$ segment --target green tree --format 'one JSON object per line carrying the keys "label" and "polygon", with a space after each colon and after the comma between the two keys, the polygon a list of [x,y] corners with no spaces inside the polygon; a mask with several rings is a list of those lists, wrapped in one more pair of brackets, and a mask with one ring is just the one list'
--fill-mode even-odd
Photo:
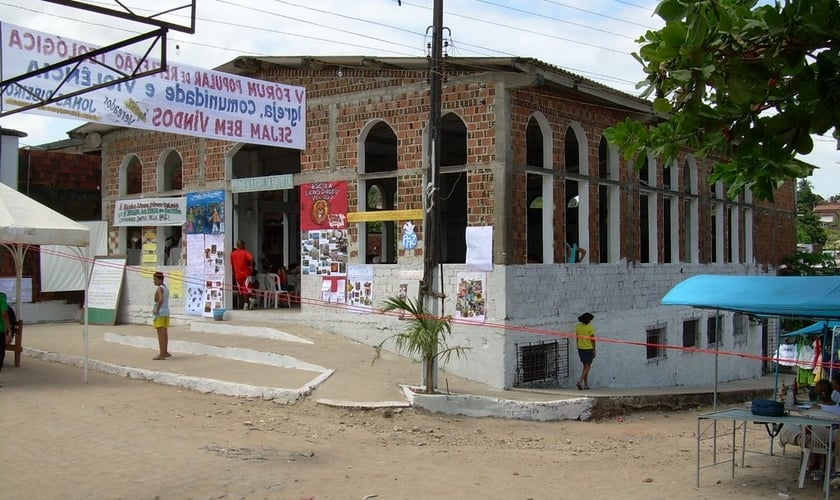
{"label": "green tree", "polygon": [[812,187],[809,181],[803,179],[799,181],[797,188],[797,243],[815,244],[821,247],[827,242],[827,233],[821,222],[814,211],[814,207],[818,204],[823,202],[823,198],[812,191]]}
{"label": "green tree", "polygon": [[397,350],[412,355],[420,356],[422,360],[425,382],[425,392],[429,394],[434,393],[434,385],[436,365],[436,361],[448,362],[453,354],[460,358],[468,348],[460,346],[448,346],[448,338],[451,334],[452,316],[436,316],[427,311],[420,302],[415,302],[409,298],[392,297],[386,300],[382,312],[399,311],[407,314],[406,325],[403,331],[388,337],[375,347],[374,363],[380,356],[383,345],[388,341],[393,339]]}
{"label": "green tree", "polygon": [[657,119],[652,125],[629,119],[606,131],[607,138],[622,149],[625,159],[636,158],[637,168],[648,150],[668,163],[676,158],[681,148],[690,148],[696,155],[723,159],[714,167],[710,181],[722,181],[733,195],[749,185],[756,198],[772,200],[774,191],[782,182],[811,175],[811,167],[794,156],[811,152],[813,145],[811,134],[824,134],[831,130],[837,139],[840,116],[840,5],[837,0],[789,1],[758,5],[756,0],[663,0],[655,12],[666,23],[659,31],[649,31],[637,41],[643,45],[635,56],[642,64],[648,77],[639,85],[644,88],[643,97],[652,97]]}
{"label": "green tree", "polygon": [[784,268],[779,273],[783,275],[800,276],[827,275],[840,275],[840,268],[833,256],[820,252],[816,253],[797,251],[795,255],[783,259]]}

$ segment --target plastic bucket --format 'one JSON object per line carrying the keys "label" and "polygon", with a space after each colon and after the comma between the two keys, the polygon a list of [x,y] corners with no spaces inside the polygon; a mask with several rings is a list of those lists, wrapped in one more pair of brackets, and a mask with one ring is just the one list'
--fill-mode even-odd
{"label": "plastic bucket", "polygon": [[213,309],[213,314],[214,320],[218,321],[222,321],[224,318],[224,316],[226,309],[222,308],[216,308],[218,309]]}

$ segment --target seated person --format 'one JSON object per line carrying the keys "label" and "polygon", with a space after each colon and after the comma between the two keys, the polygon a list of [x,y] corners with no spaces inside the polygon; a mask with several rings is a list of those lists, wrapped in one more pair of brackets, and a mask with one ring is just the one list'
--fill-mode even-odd
{"label": "seated person", "polygon": [[832,400],[840,404],[840,371],[835,371],[832,375],[831,382],[833,389],[831,397]]}
{"label": "seated person", "polygon": [[286,268],[283,264],[280,264],[277,270],[277,274],[279,277],[280,289],[284,291],[290,292],[290,293],[294,291],[294,287],[289,284],[288,275]]}
{"label": "seated person", "polygon": [[[827,427],[815,426],[808,429],[803,440],[803,426],[794,424],[784,424],[779,433],[779,441],[782,446],[791,445],[803,447],[823,448],[827,442]],[[830,419],[836,418],[840,424],[840,406],[831,399],[832,385],[828,380],[823,379],[814,384],[817,396],[817,403],[812,405],[810,409],[803,411],[804,415]],[[814,453],[809,456],[809,461],[807,468],[812,473],[814,480],[821,480],[824,467],[824,455]],[[832,436],[835,442],[833,449],[835,456],[834,463],[837,464],[840,457],[840,447],[837,442],[837,430],[832,430]],[[831,482],[832,486],[840,486],[840,475],[835,471]]]}

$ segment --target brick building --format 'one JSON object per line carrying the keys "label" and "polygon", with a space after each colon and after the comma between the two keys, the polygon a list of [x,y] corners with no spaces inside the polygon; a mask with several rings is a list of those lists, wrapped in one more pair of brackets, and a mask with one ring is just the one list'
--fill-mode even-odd
{"label": "brick building", "polygon": [[[786,183],[776,194],[775,203],[754,202],[748,193],[730,201],[722,184],[707,184],[713,162],[687,154],[668,167],[652,156],[641,171],[633,170],[603,136],[604,129],[627,117],[647,117],[649,103],[536,60],[517,58],[447,58],[442,99],[441,206],[443,233],[441,251],[445,312],[464,312],[457,293],[466,280],[481,285],[480,321],[466,315],[455,325],[453,344],[471,347],[465,359],[451,361],[446,370],[498,387],[541,385],[572,387],[580,369],[573,343],[561,332],[571,332],[581,311],[593,311],[601,343],[590,380],[595,387],[684,385],[712,382],[711,358],[687,348],[710,348],[755,355],[767,352],[768,324],[735,315],[659,306],[659,299],[676,283],[695,274],[759,274],[772,272],[795,247],[794,185]],[[113,223],[115,202],[150,197],[177,197],[194,192],[224,190],[225,248],[241,237],[257,255],[265,254],[286,265],[307,260],[300,223],[300,185],[316,182],[347,182],[349,213],[422,209],[429,154],[427,60],[420,58],[345,57],[240,57],[218,70],[306,88],[306,150],[296,150],[89,124],[71,132],[101,142],[103,213]],[[368,266],[376,302],[398,294],[404,284],[413,292],[423,267],[423,241],[413,250],[399,244],[400,220],[351,223],[346,232],[346,265]],[[397,319],[324,304],[324,272],[305,272],[300,277],[301,310],[282,319],[305,321],[374,345],[401,327]],[[124,255],[138,238],[154,241],[158,268],[183,273],[183,265],[172,266],[163,244],[179,227],[112,228],[109,251]],[[464,235],[467,227],[492,227],[492,271],[476,273],[466,267],[467,246]],[[127,273],[120,314],[121,321],[147,321],[148,287],[139,273]],[[233,193],[231,183],[238,179],[283,175],[294,179],[289,189]],[[719,368],[721,381],[760,375],[761,363],[723,356]],[[588,250],[581,263],[569,262],[569,248]],[[422,220],[413,221],[422,236]],[[188,248],[177,250],[188,261]],[[230,269],[224,280],[230,290]],[[173,311],[185,306],[175,300]]]}

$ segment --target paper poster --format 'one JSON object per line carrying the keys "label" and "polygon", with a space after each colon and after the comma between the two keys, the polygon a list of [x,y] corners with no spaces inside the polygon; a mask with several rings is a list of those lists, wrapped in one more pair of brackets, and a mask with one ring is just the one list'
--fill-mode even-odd
{"label": "paper poster", "polygon": [[349,265],[347,276],[347,302],[348,306],[365,310],[372,310],[374,302],[373,289],[373,283],[374,269],[372,265],[357,264],[359,265]]}
{"label": "paper poster", "polygon": [[153,198],[122,200],[115,201],[114,220],[113,226],[179,226],[185,223],[186,217],[186,199],[182,197],[176,198]]}
{"label": "paper poster", "polygon": [[224,308],[225,263],[228,256],[224,247],[224,234],[186,234],[187,254],[187,271],[186,278],[180,277],[186,286],[185,297],[185,313],[193,315],[212,316],[212,310],[218,308]]}
{"label": "paper poster", "polygon": [[457,273],[457,281],[456,310],[455,319],[465,321],[479,323],[484,323],[486,312],[485,308],[486,304],[485,300],[486,294],[485,285],[486,277],[485,273],[465,272]]}
{"label": "paper poster", "polygon": [[188,193],[186,199],[186,217],[185,234],[224,234],[225,215],[224,208],[225,193],[222,189],[216,191],[193,193]]}
{"label": "paper poster", "polygon": [[182,298],[184,295],[184,276],[183,272],[179,271],[174,271],[169,273],[169,282],[170,294],[171,298],[176,299]]}
{"label": "paper poster", "polygon": [[332,276],[323,276],[322,287],[322,301],[328,303],[344,304],[346,301],[346,276],[342,275],[334,275]]}
{"label": "paper poster", "polygon": [[300,224],[301,230],[310,231],[321,229],[347,229],[348,198],[347,194],[348,186],[346,181],[339,181],[335,182],[323,182],[300,185]]}
{"label": "paper poster", "polygon": [[339,274],[344,276],[347,272],[347,230],[317,230],[301,232],[301,274],[324,275]]}
{"label": "paper poster", "polygon": [[466,269],[472,271],[493,271],[492,252],[492,226],[482,226],[480,227],[466,227]]}

